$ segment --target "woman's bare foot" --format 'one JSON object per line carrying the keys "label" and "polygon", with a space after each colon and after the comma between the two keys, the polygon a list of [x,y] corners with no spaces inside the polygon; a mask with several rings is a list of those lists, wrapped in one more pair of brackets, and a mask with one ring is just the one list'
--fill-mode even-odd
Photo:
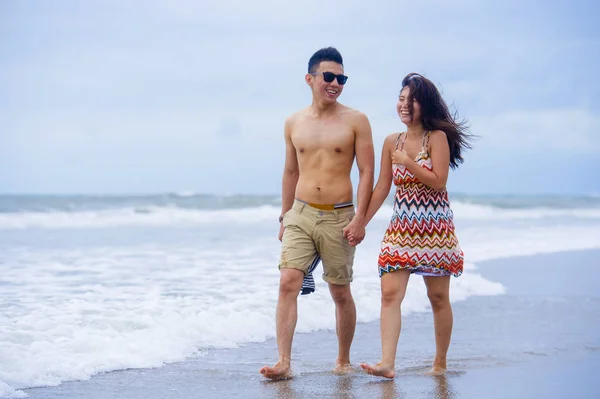
{"label": "woman's bare foot", "polygon": [[362,369],[366,371],[368,375],[381,376],[386,378],[390,378],[390,379],[395,377],[395,368],[392,366],[385,366],[380,363],[373,365],[367,364],[362,362],[360,365]]}
{"label": "woman's bare foot", "polygon": [[282,380],[291,378],[292,376],[290,362],[291,364],[291,359],[283,354],[277,363],[273,367],[265,366],[260,369],[260,373],[266,378],[273,380]]}

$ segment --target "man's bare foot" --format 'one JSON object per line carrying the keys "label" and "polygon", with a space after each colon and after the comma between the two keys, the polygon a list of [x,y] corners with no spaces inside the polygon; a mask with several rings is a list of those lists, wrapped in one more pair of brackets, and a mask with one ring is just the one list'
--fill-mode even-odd
{"label": "man's bare foot", "polygon": [[333,373],[340,375],[351,373],[355,371],[351,364],[349,363],[341,364],[339,362],[333,370]]}
{"label": "man's bare foot", "polygon": [[373,365],[367,364],[362,362],[360,365],[362,369],[366,371],[368,375],[381,376],[386,378],[390,378],[390,379],[395,377],[395,370],[393,366],[392,367],[384,366],[380,363]]}
{"label": "man's bare foot", "polygon": [[265,366],[260,369],[260,373],[266,378],[273,380],[281,380],[288,379],[292,377],[291,368],[288,362],[284,362],[280,361],[272,367]]}
{"label": "man's bare foot", "polygon": [[426,373],[427,375],[434,376],[438,376],[445,375],[446,371],[446,368],[439,366],[434,365],[430,371]]}

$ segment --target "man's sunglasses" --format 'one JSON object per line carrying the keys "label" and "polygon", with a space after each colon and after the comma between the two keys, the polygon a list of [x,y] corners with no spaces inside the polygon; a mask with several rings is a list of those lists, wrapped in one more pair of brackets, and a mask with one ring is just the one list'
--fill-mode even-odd
{"label": "man's sunglasses", "polygon": [[[337,79],[338,84],[343,85],[345,84],[348,79],[348,77],[342,74],[337,75],[331,72],[322,72],[324,82],[331,83],[335,79]],[[312,73],[313,76],[316,76],[316,73]]]}

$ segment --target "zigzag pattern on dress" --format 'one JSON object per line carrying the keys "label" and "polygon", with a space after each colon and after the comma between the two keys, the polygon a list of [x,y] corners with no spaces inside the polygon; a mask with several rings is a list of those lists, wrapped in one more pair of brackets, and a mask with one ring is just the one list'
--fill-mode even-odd
{"label": "zigzag pattern on dress", "polygon": [[380,267],[396,267],[407,266],[414,267],[426,265],[435,265],[451,271],[453,264],[462,261],[462,254],[453,254],[449,255],[437,253],[422,254],[419,256],[415,256],[408,251],[393,251],[389,252],[384,250],[380,255]]}
{"label": "zigzag pattern on dress", "polygon": [[[438,191],[419,181],[412,172],[402,165],[394,164],[392,168],[394,182],[397,188],[394,200],[393,214],[384,236],[378,261],[380,275],[402,269],[407,269],[414,273],[425,275],[449,275],[460,276],[463,270],[464,256],[454,231],[453,215],[446,190]],[[432,171],[432,163],[425,144],[429,140],[427,132],[423,141],[423,148],[415,160],[422,168]]]}

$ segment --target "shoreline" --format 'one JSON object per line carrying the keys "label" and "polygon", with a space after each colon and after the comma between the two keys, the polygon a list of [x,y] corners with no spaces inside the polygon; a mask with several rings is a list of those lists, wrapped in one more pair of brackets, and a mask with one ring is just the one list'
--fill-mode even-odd
{"label": "shoreline", "polygon": [[[597,311],[600,296],[590,279],[581,279],[581,273],[566,275],[559,272],[564,264],[581,264],[585,272],[594,273],[600,256],[600,249],[507,258],[482,262],[472,271],[506,287],[506,293],[498,296],[473,297],[453,304],[455,324],[448,360],[448,374],[442,378],[425,376],[434,348],[431,312],[409,314],[405,317],[398,349],[397,376],[393,381],[370,376],[360,371],[346,376],[337,376],[331,373],[337,350],[335,331],[321,331],[295,334],[293,351],[295,378],[285,381],[273,382],[265,380],[258,372],[259,368],[274,361],[277,353],[275,340],[244,345],[239,348],[207,350],[204,355],[153,369],[122,370],[93,376],[90,380],[66,382],[57,387],[33,388],[23,390],[32,398],[52,399],[65,397],[98,399],[111,398],[211,398],[230,397],[259,398],[356,398],[369,397],[392,398],[400,396],[442,398],[499,397],[563,397],[567,394],[577,397],[600,397],[600,385],[595,379],[593,370],[600,365],[600,322]],[[361,362],[376,362],[380,355],[379,320],[368,323],[358,324],[352,348],[352,364],[356,369]],[[570,328],[565,330],[548,317],[555,317]],[[579,306],[577,301],[583,297],[587,302]]]}

